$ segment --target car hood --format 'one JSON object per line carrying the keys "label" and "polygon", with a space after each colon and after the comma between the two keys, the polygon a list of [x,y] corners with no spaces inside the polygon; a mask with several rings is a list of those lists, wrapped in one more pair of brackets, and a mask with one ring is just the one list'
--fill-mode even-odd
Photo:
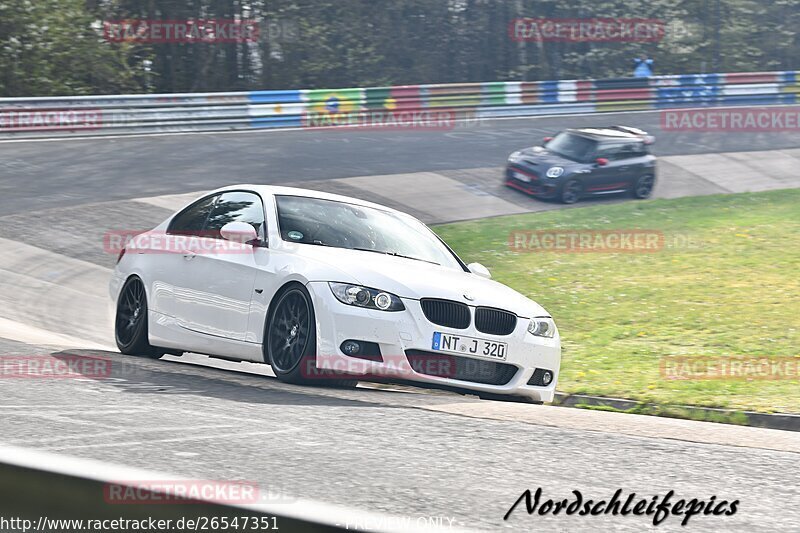
{"label": "car hood", "polygon": [[522,317],[549,316],[540,305],[501,283],[483,278],[473,274],[420,261],[376,253],[334,248],[301,245],[293,252],[306,258],[326,263],[337,271],[347,272],[353,279],[329,279],[313,281],[330,281],[353,282],[368,287],[386,291],[406,299],[437,298],[458,301],[473,306],[485,306],[508,310]]}
{"label": "car hood", "polygon": [[568,159],[549,151],[542,147],[538,147],[527,148],[520,151],[524,158],[518,163],[539,169],[543,172],[554,166],[562,166],[567,172],[584,166],[584,164]]}

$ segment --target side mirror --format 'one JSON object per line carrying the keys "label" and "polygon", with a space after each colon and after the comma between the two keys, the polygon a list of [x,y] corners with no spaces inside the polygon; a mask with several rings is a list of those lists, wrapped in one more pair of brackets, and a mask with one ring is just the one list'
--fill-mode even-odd
{"label": "side mirror", "polygon": [[553,137],[549,136],[543,138],[543,143],[546,144],[553,140]]}
{"label": "side mirror", "polygon": [[609,160],[605,158],[597,158],[595,161],[598,166],[605,166],[608,164]]}
{"label": "side mirror", "polygon": [[222,238],[230,241],[245,244],[257,240],[258,237],[256,231],[251,224],[239,221],[234,221],[226,224],[221,228],[220,233]]}
{"label": "side mirror", "polygon": [[467,266],[470,272],[476,275],[487,279],[491,279],[491,273],[486,267],[479,263],[475,262],[468,265]]}

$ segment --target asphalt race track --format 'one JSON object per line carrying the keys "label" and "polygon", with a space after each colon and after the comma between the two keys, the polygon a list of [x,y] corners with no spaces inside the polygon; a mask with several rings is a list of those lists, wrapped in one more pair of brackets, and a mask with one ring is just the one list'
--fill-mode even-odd
{"label": "asphalt race track", "polygon": [[[478,399],[447,392],[400,387],[364,386],[351,390],[286,386],[273,378],[266,365],[226,363],[192,355],[152,360],[122,356],[114,351],[106,283],[115,258],[102,250],[102,235],[109,230],[151,228],[198,191],[238,182],[300,184],[391,203],[433,222],[555,208],[499,187],[499,169],[508,153],[568,125],[624,123],[648,129],[657,136],[662,176],[656,195],[664,197],[799,186],[800,136],[788,134],[658,134],[658,113],[498,121],[448,132],[298,131],[0,143],[0,355],[65,357],[65,353],[101,357],[110,364],[111,375],[81,379],[0,379],[1,443],[172,473],[194,479],[257,481],[273,503],[307,499],[406,517],[410,524],[426,522],[476,530],[639,531],[656,529],[648,517],[527,516],[522,505],[505,523],[502,517],[524,490],[542,487],[546,498],[564,499],[577,489],[588,499],[609,499],[618,488],[646,499],[674,490],[677,498],[741,500],[735,517],[694,516],[684,529],[678,517],[669,517],[657,530],[786,531],[800,529],[800,490],[797,483],[800,437],[798,433]],[[447,206],[435,205],[433,193],[447,195]]]}
{"label": "asphalt race track", "polygon": [[0,215],[50,207],[69,206],[83,203],[198,191],[234,183],[293,183],[326,179],[503,166],[508,154],[516,149],[540,143],[542,138],[566,127],[624,124],[645,129],[656,136],[655,154],[660,155],[701,154],[800,148],[800,134],[796,132],[764,133],[694,133],[661,131],[659,112],[641,112],[489,121],[463,125],[451,131],[341,130],[294,131],[190,135],[42,142],[20,141],[0,142],[0,194],[3,198]]}

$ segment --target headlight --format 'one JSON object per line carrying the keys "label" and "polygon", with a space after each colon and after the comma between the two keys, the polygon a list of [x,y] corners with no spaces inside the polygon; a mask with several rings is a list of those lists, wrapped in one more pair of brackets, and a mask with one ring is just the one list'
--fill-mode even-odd
{"label": "headlight", "polygon": [[528,332],[535,336],[551,338],[555,335],[555,324],[552,318],[548,317],[536,317],[531,319],[527,328]]}
{"label": "headlight", "polygon": [[523,154],[522,151],[514,151],[508,158],[508,162],[513,163],[515,163],[519,161],[523,158]]}
{"label": "headlight", "polygon": [[547,170],[546,175],[547,177],[552,178],[556,178],[560,177],[563,173],[564,171],[563,167],[555,166]]}
{"label": "headlight", "polygon": [[329,282],[329,285],[335,297],[341,302],[345,304],[371,309],[386,311],[399,311],[406,310],[400,298],[393,294],[375,289],[345,283]]}

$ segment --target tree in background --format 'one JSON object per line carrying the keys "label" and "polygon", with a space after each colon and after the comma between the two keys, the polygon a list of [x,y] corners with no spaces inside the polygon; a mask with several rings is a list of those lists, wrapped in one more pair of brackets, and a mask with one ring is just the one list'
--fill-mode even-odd
{"label": "tree in background", "polygon": [[[604,78],[630,76],[632,59],[644,53],[656,60],[657,74],[794,69],[800,52],[800,0],[0,0],[0,95],[73,94],[131,92],[190,92],[301,88],[322,88],[489,81]],[[255,20],[261,31],[257,42],[209,43],[108,43],[99,34],[103,21],[122,19],[176,20],[199,19]],[[604,18],[657,19],[664,22],[666,34],[656,42],[514,42],[507,31],[512,20],[523,17],[574,19]]]}
{"label": "tree in background", "polygon": [[47,95],[74,95],[98,93],[116,93],[142,90],[135,71],[129,60],[129,50],[124,47],[112,46],[103,39],[97,20],[88,10],[84,0],[0,0],[0,96]]}

